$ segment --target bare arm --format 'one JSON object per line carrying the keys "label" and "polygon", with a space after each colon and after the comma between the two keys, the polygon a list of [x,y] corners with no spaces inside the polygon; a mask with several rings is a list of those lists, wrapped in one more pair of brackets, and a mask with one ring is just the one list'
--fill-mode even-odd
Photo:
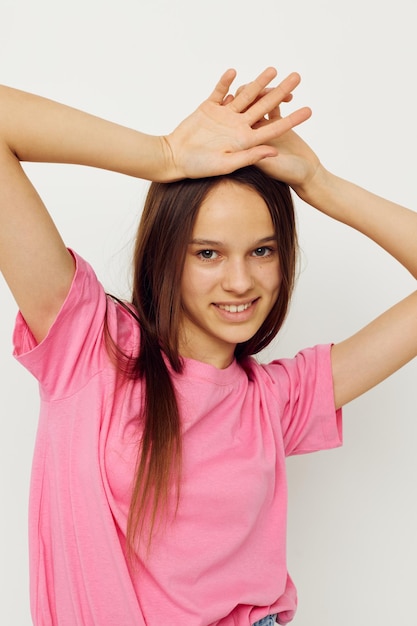
{"label": "bare arm", "polygon": [[285,100],[300,81],[298,74],[291,75],[265,96],[260,95],[276,74],[274,68],[268,68],[242,91],[242,95],[224,106],[224,101],[235,75],[233,70],[226,71],[209,98],[167,137],[152,136],[120,126],[52,101],[5,87],[0,87],[0,268],[35,338],[39,341],[45,336],[67,293],[74,273],[73,261],[41,200],[20,166],[20,161],[72,163],[107,169],[146,179],[167,181],[185,177],[195,177],[224,173],[274,154],[276,150],[266,142],[307,118],[311,114],[307,108],[296,111],[284,120],[273,121],[266,127],[254,130],[253,125],[275,104]]}
{"label": "bare arm", "polygon": [[[277,157],[267,158],[259,166],[273,176],[289,183],[300,197],[312,206],[329,216],[357,230],[372,239],[402,264],[413,276],[417,279],[417,213],[384,199],[330,173],[321,164],[318,158],[305,142],[292,130],[273,142],[279,153]],[[417,355],[417,291],[377,318],[353,336],[333,346],[332,355],[335,400],[338,407],[342,406],[385,379]],[[272,119],[279,117],[279,109],[271,113]]]}
{"label": "bare arm", "polygon": [[[332,347],[332,361],[336,406],[343,405],[385,379],[417,355],[417,291],[384,313],[357,333]],[[304,198],[316,208],[330,216],[352,227],[369,237],[400,262],[413,276],[417,279],[417,213],[382,198],[340,178],[330,174],[320,167],[315,177],[303,191]]]}

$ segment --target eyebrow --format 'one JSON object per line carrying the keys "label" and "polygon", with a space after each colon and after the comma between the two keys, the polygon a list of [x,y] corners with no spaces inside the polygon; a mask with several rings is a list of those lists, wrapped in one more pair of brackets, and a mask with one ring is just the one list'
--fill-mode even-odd
{"label": "eyebrow", "polygon": [[[214,240],[194,238],[190,241],[190,245],[195,245],[211,247],[212,246],[220,246],[224,245],[223,242]],[[254,242],[253,244],[255,247],[276,240],[275,234],[270,236],[264,237]]]}

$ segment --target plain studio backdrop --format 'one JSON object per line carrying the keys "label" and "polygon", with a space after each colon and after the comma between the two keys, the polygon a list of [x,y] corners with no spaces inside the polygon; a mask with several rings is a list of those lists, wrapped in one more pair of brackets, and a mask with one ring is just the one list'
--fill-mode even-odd
{"label": "plain studio backdrop", "polygon": [[[65,3],[48,0],[2,0],[0,10],[0,82],[55,99],[149,133],[166,134],[210,93],[220,74],[230,66],[239,70],[236,86],[251,79],[267,65],[277,66],[281,77],[296,69],[304,77],[292,103],[283,107],[284,113],[306,104],[313,108],[313,117],[298,130],[330,170],[398,203],[417,209],[415,145],[417,138],[415,78],[416,40],[413,0],[381,3],[377,0],[351,0],[348,4],[331,0],[198,1],[192,0],[75,0]],[[417,463],[415,454],[417,390],[417,361],[345,408],[344,448],[288,460],[290,497],[288,551],[289,570],[299,590],[299,610],[293,624],[307,626],[414,624],[417,571]],[[301,348],[321,342],[338,341],[351,334],[415,288],[411,276],[371,242],[296,200],[301,246],[300,276],[291,312],[283,331],[264,357],[292,356]],[[1,282],[0,377],[0,624],[30,625],[28,590],[27,507],[31,463],[38,413],[37,383],[11,357],[11,337],[16,307],[3,281]],[[74,166],[24,165],[68,243],[91,262],[106,289],[122,297],[129,297],[129,257],[147,183],[119,175]]]}

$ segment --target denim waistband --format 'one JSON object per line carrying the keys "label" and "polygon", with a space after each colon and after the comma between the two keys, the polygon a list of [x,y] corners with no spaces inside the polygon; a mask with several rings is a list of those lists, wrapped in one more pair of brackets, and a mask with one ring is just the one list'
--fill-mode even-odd
{"label": "denim waistband", "polygon": [[274,626],[276,622],[276,614],[272,615],[269,615],[265,617],[253,624],[253,626]]}

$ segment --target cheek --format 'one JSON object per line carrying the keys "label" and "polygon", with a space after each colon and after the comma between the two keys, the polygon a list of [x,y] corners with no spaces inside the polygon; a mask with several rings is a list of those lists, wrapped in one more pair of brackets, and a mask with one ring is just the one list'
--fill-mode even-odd
{"label": "cheek", "polygon": [[278,269],[276,274],[275,275],[275,281],[276,297],[277,297],[280,290],[281,285],[282,281],[282,275],[279,269]]}
{"label": "cheek", "polygon": [[282,276],[279,267],[279,262],[271,264],[269,267],[263,269],[261,278],[263,286],[266,290],[270,291],[271,295],[275,300],[277,298],[280,288],[282,280]]}
{"label": "cheek", "polygon": [[185,267],[184,270],[181,283],[181,300],[182,306],[186,309],[195,309],[202,301],[202,297],[207,290],[204,280],[204,276],[194,267]]}
{"label": "cheek", "polygon": [[183,275],[181,285],[182,298],[191,297],[194,295],[203,295],[211,291],[214,286],[218,283],[218,278],[216,273],[212,268],[200,267],[199,265],[190,263],[184,267]]}

